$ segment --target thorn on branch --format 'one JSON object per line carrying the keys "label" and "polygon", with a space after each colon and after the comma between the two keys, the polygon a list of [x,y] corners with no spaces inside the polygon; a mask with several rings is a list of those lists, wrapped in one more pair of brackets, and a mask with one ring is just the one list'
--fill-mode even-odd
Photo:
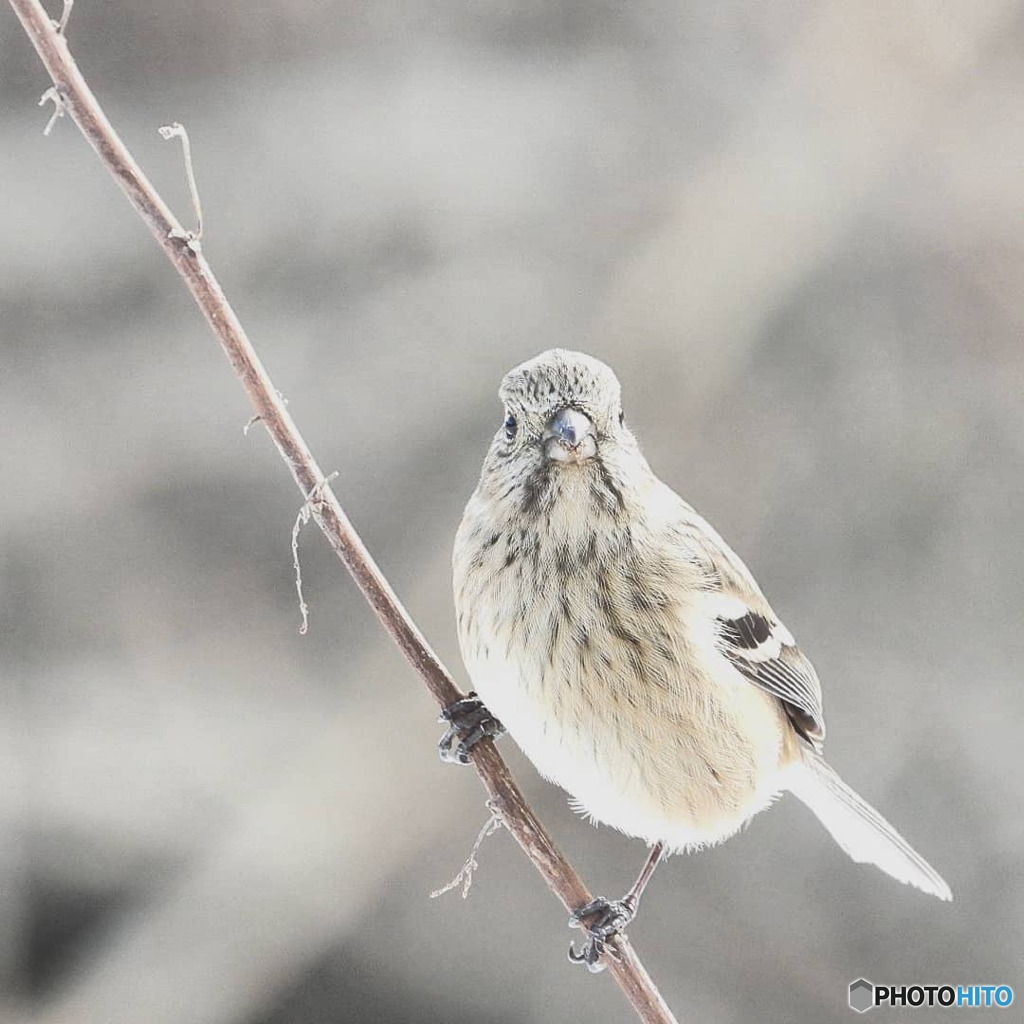
{"label": "thorn on branch", "polygon": [[[247,436],[252,427],[263,421],[263,417],[257,413],[250,418],[243,427],[243,436]],[[280,391],[274,390],[277,396],[286,407],[288,404],[288,399]]]}
{"label": "thorn on branch", "polygon": [[172,230],[170,237],[182,240],[194,252],[198,253],[203,232],[203,219],[200,199],[195,177],[189,137],[185,128],[178,121],[161,127],[157,130],[164,140],[169,140],[175,137],[181,137],[186,176],[197,224],[196,231],[187,231],[180,229]]}
{"label": "thorn on branch", "polygon": [[491,814],[478,834],[467,859],[457,874],[444,886],[430,893],[430,898],[435,899],[453,890],[461,884],[462,888],[461,894],[463,899],[468,898],[472,883],[474,873],[479,866],[476,857],[485,839],[502,827],[503,821],[499,810],[493,801],[488,800],[486,805]]}
{"label": "thorn on branch", "polygon": [[57,120],[63,117],[67,110],[61,89],[57,86],[50,86],[41,96],[38,105],[43,107],[47,102],[51,102],[55,105],[53,111],[43,131],[44,136],[49,136]]}
{"label": "thorn on branch", "polygon": [[293,558],[293,567],[295,571],[295,581],[300,611],[302,620],[298,631],[300,635],[305,635],[308,630],[308,607],[303,597],[301,570],[298,551],[298,539],[301,528],[309,522],[315,504],[322,501],[322,492],[339,474],[335,471],[314,486],[310,492],[305,503],[299,511],[291,532],[291,543]]}

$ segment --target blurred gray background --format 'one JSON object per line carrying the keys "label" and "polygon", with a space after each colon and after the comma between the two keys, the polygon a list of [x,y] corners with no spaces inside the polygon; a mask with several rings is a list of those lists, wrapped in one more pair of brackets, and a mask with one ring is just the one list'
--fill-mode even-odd
{"label": "blurred gray background", "polygon": [[[849,981],[1024,984],[1024,821],[1021,817],[1024,509],[1024,6],[1016,2],[633,2],[239,3],[78,0],[68,32],[73,51],[116,127],[185,223],[191,222],[178,145],[161,142],[156,127],[180,119],[190,130],[207,221],[204,249],[358,529],[461,683],[447,573],[451,538],[501,412],[494,391],[507,368],[551,345],[584,348],[614,365],[650,462],[737,546],[816,664],[825,685],[830,761],[947,876],[957,900],[946,906],[848,861],[802,806],[787,798],[722,848],[668,862],[630,935],[682,1021],[846,1021]],[[0,1020],[14,1024],[258,1024],[625,1021],[631,1012],[610,981],[568,966],[566,916],[506,834],[487,839],[470,899],[427,897],[457,871],[487,813],[475,774],[437,763],[435,709],[313,527],[300,536],[311,630],[300,637],[288,539],[300,497],[263,431],[241,432],[252,410],[181,283],[70,122],[43,138],[45,74],[6,4],[0,18]],[[502,745],[544,819],[594,890],[619,896],[643,860],[642,844],[582,823],[504,740]],[[917,1021],[913,1009],[874,1017]]]}

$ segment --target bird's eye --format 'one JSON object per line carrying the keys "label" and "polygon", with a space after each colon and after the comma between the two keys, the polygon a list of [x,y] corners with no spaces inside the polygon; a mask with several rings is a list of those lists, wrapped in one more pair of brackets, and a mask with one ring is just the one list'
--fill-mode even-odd
{"label": "bird's eye", "polygon": [[510,413],[508,413],[503,424],[505,435],[508,441],[512,441],[515,438],[518,426],[516,418]]}

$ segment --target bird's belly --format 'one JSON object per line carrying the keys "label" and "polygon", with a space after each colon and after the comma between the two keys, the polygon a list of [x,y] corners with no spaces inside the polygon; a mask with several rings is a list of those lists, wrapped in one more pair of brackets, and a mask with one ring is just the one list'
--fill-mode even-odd
{"label": "bird's belly", "polygon": [[680,668],[674,678],[643,679],[610,672],[566,673],[557,676],[527,655],[514,661],[490,657],[468,664],[477,692],[540,772],[568,792],[578,808],[592,818],[650,842],[661,840],[676,849],[691,848],[727,838],[775,796],[782,749],[783,715],[777,703],[723,664],[722,679],[694,678]]}

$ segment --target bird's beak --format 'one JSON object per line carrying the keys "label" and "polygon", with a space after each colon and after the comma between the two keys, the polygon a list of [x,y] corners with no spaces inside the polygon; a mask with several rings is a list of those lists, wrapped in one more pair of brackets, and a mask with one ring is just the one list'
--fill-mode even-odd
{"label": "bird's beak", "polygon": [[549,420],[543,438],[544,452],[549,459],[560,462],[577,463],[593,458],[597,452],[596,434],[593,422],[584,413],[566,406]]}

